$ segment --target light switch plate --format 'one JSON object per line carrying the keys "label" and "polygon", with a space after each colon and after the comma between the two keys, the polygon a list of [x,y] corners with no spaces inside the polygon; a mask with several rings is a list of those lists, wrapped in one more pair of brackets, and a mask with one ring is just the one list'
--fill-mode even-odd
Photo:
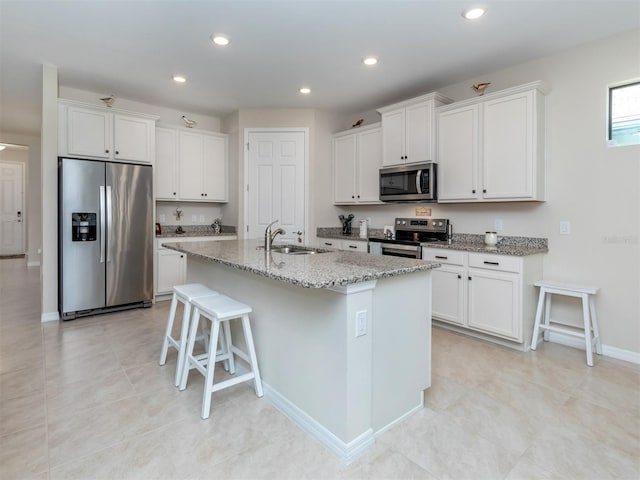
{"label": "light switch plate", "polygon": [[159,218],[160,223],[164,223],[166,221],[166,217],[165,214],[161,214],[160,213]]}
{"label": "light switch plate", "polygon": [[571,228],[570,221],[560,221],[560,229],[559,233],[562,235],[569,235],[571,232]]}
{"label": "light switch plate", "polygon": [[363,310],[356,312],[356,337],[366,335],[367,331],[367,310]]}
{"label": "light switch plate", "polygon": [[499,232],[503,230],[503,220],[501,219],[495,219],[494,222],[494,230],[497,232]]}

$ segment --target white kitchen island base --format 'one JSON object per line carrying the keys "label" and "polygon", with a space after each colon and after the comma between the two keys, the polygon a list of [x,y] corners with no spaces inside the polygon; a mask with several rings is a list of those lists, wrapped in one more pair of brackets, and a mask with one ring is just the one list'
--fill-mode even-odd
{"label": "white kitchen island base", "polygon": [[[266,395],[277,408],[347,463],[373,444],[376,436],[423,406],[423,391],[430,386],[431,318],[431,271],[425,270],[334,287],[306,288],[223,264],[195,255],[188,255],[187,282],[198,282],[252,306],[251,324]],[[355,336],[358,315],[366,317],[365,335]],[[289,258],[280,254],[269,266],[276,273]],[[214,409],[216,403],[214,394],[212,404]],[[239,330],[234,336],[242,337]]]}

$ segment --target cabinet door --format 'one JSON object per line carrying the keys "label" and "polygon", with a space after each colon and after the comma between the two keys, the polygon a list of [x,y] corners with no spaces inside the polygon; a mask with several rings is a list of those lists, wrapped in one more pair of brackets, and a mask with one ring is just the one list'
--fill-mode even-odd
{"label": "cabinet door", "polygon": [[156,131],[156,159],[154,171],[155,173],[155,198],[159,199],[174,200],[178,198],[178,180],[177,145],[177,132],[173,130],[158,128]]}
{"label": "cabinet door", "polygon": [[179,285],[184,284],[186,275],[186,261],[185,254],[173,250],[163,249],[157,251],[156,291],[156,294],[170,293],[175,285]]}
{"label": "cabinet door", "polygon": [[341,240],[336,239],[324,238],[318,238],[318,242],[317,243],[318,247],[323,248],[338,249],[342,249],[343,245]]}
{"label": "cabinet door", "polygon": [[382,166],[382,136],[381,129],[372,130],[364,132],[358,135],[357,191],[359,202],[380,203],[379,196],[379,170]]}
{"label": "cabinet door", "polygon": [[513,199],[532,198],[534,177],[533,165],[534,159],[533,133],[535,128],[533,111],[533,92],[526,92],[484,102],[483,107],[483,136],[482,149],[483,171],[483,198],[490,199]]}
{"label": "cabinet door", "polygon": [[203,138],[203,150],[204,154],[203,163],[203,172],[202,174],[203,182],[204,201],[212,201],[227,202],[227,141],[226,137],[209,136],[205,135]]}
{"label": "cabinet door", "polygon": [[356,192],[355,190],[356,180],[357,139],[355,134],[336,138],[334,140],[334,203],[356,203]]}
{"label": "cabinet door", "polygon": [[110,150],[111,140],[111,114],[103,112],[75,107],[68,107],[68,122],[67,128],[68,138],[68,152],[70,155],[79,156],[105,158],[110,158],[111,154]]}
{"label": "cabinet door", "polygon": [[468,327],[514,340],[522,342],[522,333],[520,313],[520,274],[509,273],[470,268],[468,280]]}
{"label": "cabinet door", "polygon": [[368,243],[365,241],[352,241],[342,240],[342,249],[349,251],[355,251],[367,253],[368,251]]}
{"label": "cabinet door", "polygon": [[392,165],[404,164],[405,146],[405,108],[394,111],[385,113],[381,115],[382,127],[382,135],[383,163],[385,166]]}
{"label": "cabinet door", "polygon": [[120,160],[127,160],[141,162],[152,163],[151,153],[150,155],[149,135],[150,129],[154,128],[154,123],[150,120],[139,118],[120,115],[116,114],[114,117],[114,158]]}
{"label": "cabinet door", "polygon": [[179,176],[180,188],[179,197],[184,200],[195,200],[204,201],[203,180],[203,160],[204,154],[203,135],[185,132],[179,132],[179,166],[180,172]]}
{"label": "cabinet door", "polygon": [[440,113],[438,117],[438,201],[467,200],[475,200],[479,197],[477,181],[478,175],[478,142],[479,138],[478,119],[478,104]]}
{"label": "cabinet door", "polygon": [[459,266],[443,265],[432,271],[432,316],[437,319],[460,325],[464,325],[465,320],[464,309],[464,268]]}
{"label": "cabinet door", "polygon": [[405,163],[412,163],[430,161],[434,161],[433,140],[432,136],[433,129],[432,120],[433,110],[432,101],[411,106],[406,108],[405,144]]}

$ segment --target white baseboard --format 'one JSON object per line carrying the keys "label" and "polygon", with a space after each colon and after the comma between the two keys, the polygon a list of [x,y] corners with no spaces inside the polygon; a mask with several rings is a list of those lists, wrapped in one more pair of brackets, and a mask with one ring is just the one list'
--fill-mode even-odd
{"label": "white baseboard", "polygon": [[[640,364],[640,353],[626,350],[603,344],[602,347],[603,356],[605,356],[621,360],[636,364]],[[549,341],[583,350],[587,349],[586,348],[584,341],[585,340],[554,332],[549,332]]]}
{"label": "white baseboard", "polygon": [[373,433],[376,438],[392,428],[412,415],[424,409],[424,392],[420,392],[419,399],[419,404],[415,407],[400,417]]}
{"label": "white baseboard", "polygon": [[59,314],[56,310],[55,312],[48,312],[42,313],[41,319],[41,323],[42,322],[59,321]]}
{"label": "white baseboard", "polygon": [[266,396],[275,407],[292,421],[305,431],[311,435],[346,464],[350,463],[366,450],[374,445],[375,441],[373,431],[369,429],[350,442],[346,443],[341,440],[314,419],[276,391],[263,382],[263,388]]}
{"label": "white baseboard", "polygon": [[27,267],[40,267],[40,261],[32,261],[34,262],[29,262],[27,263]]}

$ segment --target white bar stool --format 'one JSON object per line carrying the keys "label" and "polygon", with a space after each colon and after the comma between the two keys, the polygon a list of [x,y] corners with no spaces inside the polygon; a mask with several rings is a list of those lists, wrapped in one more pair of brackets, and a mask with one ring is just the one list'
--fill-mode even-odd
{"label": "white bar stool", "polygon": [[[548,341],[550,332],[556,332],[584,339],[586,348],[587,366],[593,366],[593,357],[592,353],[594,345],[597,354],[602,355],[602,351],[594,302],[594,297],[600,287],[571,285],[545,281],[538,281],[533,284],[540,287],[540,291],[531,345],[532,350],[536,349],[540,329],[544,331],[543,340]],[[551,299],[552,294],[582,298],[583,326],[550,319]],[[566,328],[551,326],[550,322],[578,329],[583,329],[583,333]],[[541,323],[543,307],[545,308],[544,323]]]}
{"label": "white bar stool", "polygon": [[[192,302],[197,298],[202,298],[219,295],[217,291],[211,289],[201,284],[186,284],[173,287],[173,295],[164,338],[159,364],[165,365],[169,346],[177,349],[178,356],[175,380],[175,386],[179,387],[185,357]],[[171,335],[175,319],[175,315],[178,301],[180,301],[184,306],[180,337],[177,341]],[[205,337],[205,347],[209,346]]]}
{"label": "white bar stool", "polygon": [[[187,385],[189,370],[195,367],[205,378],[201,416],[203,420],[210,416],[211,399],[213,392],[253,379],[256,396],[263,397],[263,391],[248,314],[252,311],[251,307],[224,295],[220,295],[194,299],[192,303],[194,307],[193,318],[191,322],[185,360],[181,377],[180,390],[184,390]],[[234,353],[250,364],[251,372],[219,382],[214,383],[215,362],[222,360],[228,360],[230,374],[235,373]],[[211,321],[212,325],[209,346],[206,353],[194,357],[193,352],[198,326],[201,316]],[[233,345],[230,331],[229,322],[234,319],[241,319],[248,354]],[[222,354],[216,351],[221,324],[224,331]]]}

